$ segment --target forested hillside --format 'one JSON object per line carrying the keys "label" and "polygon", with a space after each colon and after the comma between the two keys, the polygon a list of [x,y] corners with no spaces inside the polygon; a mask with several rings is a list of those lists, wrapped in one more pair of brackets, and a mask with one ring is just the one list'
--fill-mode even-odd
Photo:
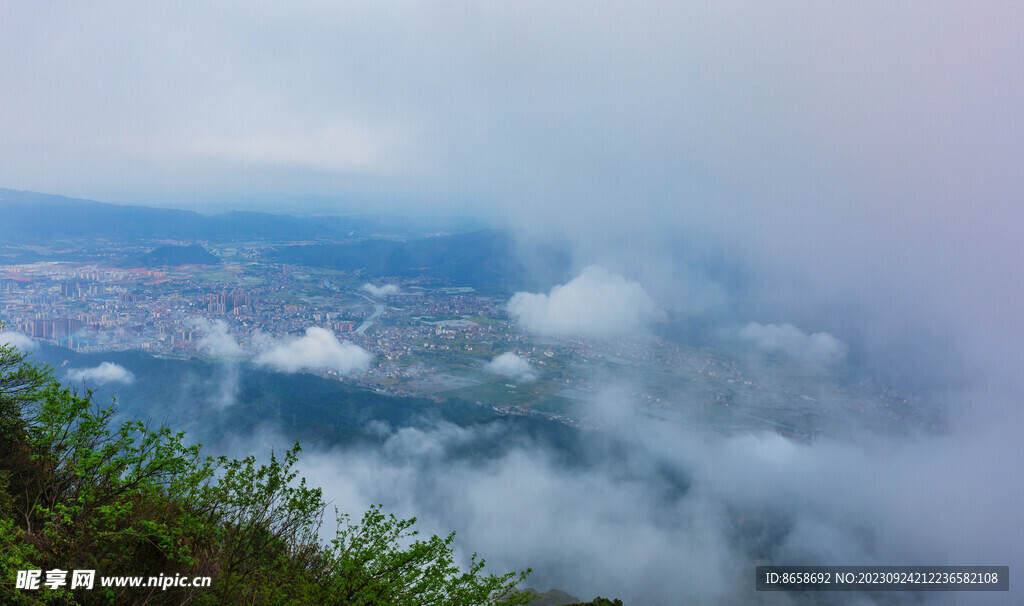
{"label": "forested hillside", "polygon": [[[0,348],[0,603],[9,604],[466,604],[526,604],[532,597],[513,588],[527,573],[485,574],[482,560],[475,558],[465,571],[453,564],[453,536],[417,538],[413,519],[401,520],[374,507],[355,520],[346,512],[328,512],[321,491],[297,477],[298,445],[260,465],[253,456],[238,460],[204,456],[200,446],[185,444],[184,434],[130,420],[116,426],[112,421],[113,409],[60,385],[48,369],[29,364],[18,350],[5,345]],[[99,578],[115,575],[193,579],[210,577],[209,587],[177,583],[167,587],[103,587]],[[51,571],[96,570],[95,587],[88,589],[46,583]],[[33,570],[43,571],[35,589],[16,588],[18,573]],[[321,525],[338,526],[332,541],[321,541]]]}
{"label": "forested hillside", "polygon": [[[328,243],[286,246],[269,256],[273,261],[312,267],[322,267],[369,276],[389,276],[430,278],[459,286],[469,286],[486,290],[513,291],[520,288],[546,286],[548,281],[563,279],[570,265],[568,251],[550,248],[541,248],[531,251],[535,268],[528,268],[523,262],[512,233],[496,230],[483,230],[469,233],[405,240],[370,239],[347,243]],[[543,281],[531,276],[535,273],[544,276]]]}
{"label": "forested hillside", "polygon": [[248,239],[268,239],[347,238],[370,229],[370,224],[364,219],[333,217],[298,217],[276,214],[236,211],[213,215],[207,215],[185,210],[128,205],[119,205],[46,194],[0,188],[0,240],[7,242],[22,242],[35,243],[54,240],[109,239],[122,241],[143,238],[221,241]]}

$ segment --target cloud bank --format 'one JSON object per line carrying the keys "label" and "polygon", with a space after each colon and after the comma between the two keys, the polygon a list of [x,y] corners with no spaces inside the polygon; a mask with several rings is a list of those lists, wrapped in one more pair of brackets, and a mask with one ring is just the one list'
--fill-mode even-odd
{"label": "cloud bank", "polygon": [[520,382],[531,382],[537,380],[537,375],[534,369],[527,360],[512,352],[506,352],[496,357],[484,365],[484,370],[490,373],[507,377]]}
{"label": "cloud bank", "polygon": [[114,383],[130,384],[134,382],[135,378],[133,374],[125,368],[117,364],[110,362],[103,362],[98,366],[93,368],[75,369],[70,370],[67,374],[67,380],[74,382],[82,382],[99,385]]}
{"label": "cloud bank", "polygon": [[526,331],[543,336],[605,338],[640,336],[645,334],[648,326],[663,315],[641,285],[597,266],[589,266],[567,284],[554,286],[548,294],[519,292],[509,300],[508,309],[514,320]]}
{"label": "cloud bank", "polygon": [[807,334],[791,324],[771,324],[763,325],[752,322],[739,331],[738,335],[742,339],[752,342],[757,349],[765,353],[774,354],[781,353],[807,366],[823,368],[833,367],[845,361],[848,348],[843,342],[826,332]]}
{"label": "cloud bank", "polygon": [[18,332],[6,331],[0,331],[0,345],[8,345],[26,351],[32,350],[38,347],[38,344],[28,336]]}
{"label": "cloud bank", "polygon": [[[791,441],[770,431],[715,436],[636,415],[612,434],[584,434],[587,464],[570,464],[547,443],[535,443],[498,424],[468,428],[444,424],[386,430],[382,446],[307,452],[301,469],[342,511],[357,512],[376,502],[404,516],[416,515],[426,532],[458,531],[456,543],[468,552],[480,551],[494,571],[533,567],[530,585],[543,589],[555,586],[576,595],[614,595],[629,604],[661,605],[822,604],[842,605],[967,604],[955,594],[905,595],[830,594],[801,600],[783,593],[765,595],[754,592],[753,571],[757,564],[885,565],[927,562],[931,565],[963,565],[968,562],[1021,562],[1023,536],[1017,511],[1024,470],[1011,466],[976,474],[969,471],[983,461],[996,459],[1013,440],[983,441],[971,436],[932,436],[909,443],[901,439]],[[1011,596],[971,594],[971,604],[1007,604]],[[465,456],[481,444],[500,444],[501,454],[495,457]],[[949,473],[962,479],[950,483]]]}
{"label": "cloud bank", "polygon": [[196,327],[205,333],[196,345],[199,350],[214,356],[230,358],[244,356],[245,352],[238,342],[229,334],[226,321],[220,320],[211,321],[201,318],[196,320]]}
{"label": "cloud bank", "polygon": [[393,284],[387,284],[382,286],[378,286],[368,283],[362,286],[363,291],[364,290],[372,296],[378,298],[382,298],[388,295],[396,294],[400,292],[400,286]]}
{"label": "cloud bank", "polygon": [[292,373],[304,370],[330,370],[347,377],[356,376],[367,370],[373,358],[372,354],[358,346],[347,341],[341,342],[328,330],[317,327],[309,327],[303,337],[279,342],[272,342],[268,350],[261,352],[253,360],[257,365],[270,367],[281,372]]}

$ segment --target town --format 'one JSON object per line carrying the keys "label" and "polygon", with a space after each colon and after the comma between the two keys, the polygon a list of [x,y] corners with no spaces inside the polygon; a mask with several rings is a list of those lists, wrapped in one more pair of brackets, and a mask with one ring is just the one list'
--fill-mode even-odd
{"label": "town", "polygon": [[[207,346],[210,330],[221,330],[239,344],[239,351],[256,353],[262,340],[300,335],[309,327],[319,327],[370,352],[375,358],[367,371],[358,377],[342,377],[329,368],[314,372],[390,395],[427,397],[439,402],[452,397],[462,398],[510,415],[538,415],[582,428],[580,405],[602,390],[594,369],[620,377],[628,397],[653,415],[689,414],[719,431],[766,425],[786,435],[807,437],[823,429],[804,412],[804,404],[848,391],[814,377],[776,383],[752,376],[737,359],[716,350],[648,337],[609,341],[539,337],[520,330],[506,312],[507,296],[422,278],[363,276],[358,273],[265,262],[260,244],[209,245],[223,262],[219,264],[126,268],[103,262],[44,261],[0,266],[0,318],[8,328],[39,341],[85,353],[133,349],[164,357],[217,359],[225,354]],[[894,394],[880,398],[850,398],[847,393],[842,399],[851,409],[883,418],[906,416],[906,402]],[[486,363],[504,352],[514,352],[538,372],[528,380],[486,373]]]}

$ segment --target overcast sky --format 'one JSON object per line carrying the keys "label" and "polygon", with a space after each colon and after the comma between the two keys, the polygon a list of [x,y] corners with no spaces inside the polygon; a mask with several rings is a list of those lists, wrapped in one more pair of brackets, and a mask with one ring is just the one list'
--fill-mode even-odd
{"label": "overcast sky", "polygon": [[[862,293],[901,314],[934,313],[934,323],[964,322],[965,333],[986,332],[984,350],[1008,332],[1024,335],[1018,280],[1007,279],[1020,268],[1024,84],[1024,6],[1017,2],[648,2],[644,3],[536,2],[404,2],[348,3],[303,1],[286,3],[190,2],[1,3],[0,35],[0,186],[111,201],[213,208],[223,205],[338,211],[471,212],[495,221],[569,237],[579,243],[581,268],[613,250],[652,247],[666,233],[705,236],[762,264],[773,285],[787,271],[808,279],[823,295]],[[787,285],[791,297],[808,295]]]}
{"label": "overcast sky", "polygon": [[369,192],[436,204],[438,199],[469,199],[499,209],[515,201],[546,209],[552,199],[590,199],[606,208],[659,216],[669,212],[733,222],[732,213],[702,209],[708,199],[767,221],[790,212],[810,215],[800,220],[839,225],[900,202],[888,218],[923,219],[923,207],[1009,195],[1019,180],[1024,63],[1019,34],[1024,13],[1019,3],[769,2],[657,2],[599,7],[587,2],[418,3],[252,2],[176,2],[4,3],[0,25],[1,181],[11,187],[126,201],[166,202],[214,200],[258,192],[298,200],[309,194],[341,197]]}
{"label": "overcast sky", "polygon": [[[927,314],[937,324],[962,323],[966,333],[985,332],[984,350],[1008,334],[1024,335],[1017,274],[1024,255],[1021,247],[1024,78],[1024,6],[1017,2],[791,2],[596,3],[582,2],[283,3],[191,2],[2,3],[0,30],[0,186],[114,201],[217,209],[223,205],[338,211],[472,212],[497,222],[567,236],[579,243],[581,268],[613,250],[651,247],[666,233],[706,236],[751,258],[774,285],[787,271],[808,279],[824,298],[858,292],[903,315]],[[808,293],[786,285],[791,297]]]}

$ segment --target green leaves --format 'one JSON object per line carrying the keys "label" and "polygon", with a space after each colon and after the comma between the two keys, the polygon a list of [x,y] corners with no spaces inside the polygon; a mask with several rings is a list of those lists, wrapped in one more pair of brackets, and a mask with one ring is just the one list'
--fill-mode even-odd
{"label": "green leaves", "polygon": [[[0,345],[0,461],[15,454],[13,447],[23,437],[24,421],[22,407],[35,400],[40,390],[53,380],[52,372],[47,368],[25,362],[25,354],[11,345]],[[0,329],[4,328],[0,322]]]}
{"label": "green leaves", "polygon": [[369,508],[359,524],[352,524],[348,515],[338,515],[337,537],[331,541],[329,585],[326,596],[332,604],[377,605],[521,604],[528,604],[532,596],[514,590],[515,585],[524,579],[529,572],[485,576],[481,573],[486,563],[473,554],[469,571],[461,572],[454,562],[453,550],[454,532],[444,538],[435,535],[426,540],[413,540],[419,533],[412,529],[416,518],[402,520],[392,514],[384,515],[379,505]]}
{"label": "green leaves", "polygon": [[[325,505],[321,489],[308,486],[298,471],[299,444],[261,464],[252,456],[239,459],[203,457],[200,445],[187,445],[184,434],[131,419],[113,428],[114,408],[97,406],[90,392],[81,395],[54,382],[51,371],[32,366],[15,350],[0,347],[0,429],[6,432],[0,446],[0,573],[29,568],[94,568],[104,575],[167,575],[212,576],[212,589],[176,587],[146,595],[129,588],[108,588],[73,596],[81,601],[219,604],[473,605],[528,604],[532,596],[513,589],[530,572],[486,575],[484,561],[474,555],[465,571],[454,562],[454,534],[419,539],[414,519],[402,520],[374,505],[355,524],[347,514],[337,514],[336,537],[325,545],[319,538]],[[45,603],[53,598],[71,604],[69,593],[18,594],[3,602]]]}

